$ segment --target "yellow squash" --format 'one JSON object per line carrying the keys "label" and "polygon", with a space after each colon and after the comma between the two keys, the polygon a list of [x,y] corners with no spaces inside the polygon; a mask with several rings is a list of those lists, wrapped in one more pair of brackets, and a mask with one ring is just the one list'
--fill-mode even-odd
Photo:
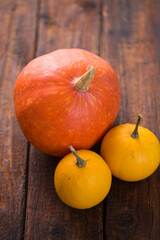
{"label": "yellow squash", "polygon": [[110,168],[113,175],[118,178],[122,180],[129,181],[136,181],[144,179],[151,175],[154,171],[158,168],[160,160],[160,145],[158,140],[156,136],[152,132],[145,128],[139,126],[140,121],[143,115],[139,114],[138,120],[136,126],[133,124],[123,124],[115,127],[110,130],[105,136],[102,142],[101,147],[101,155],[106,162]]}
{"label": "yellow squash", "polygon": [[111,186],[111,179],[112,179],[110,170],[105,161],[101,157],[101,156],[92,151],[86,150],[81,150],[75,151],[71,145],[70,147],[71,153],[64,157],[59,163],[55,171],[54,180],[55,188],[58,195],[63,202],[69,206],[79,209],[85,209],[93,207],[99,203],[105,198],[109,191]]}

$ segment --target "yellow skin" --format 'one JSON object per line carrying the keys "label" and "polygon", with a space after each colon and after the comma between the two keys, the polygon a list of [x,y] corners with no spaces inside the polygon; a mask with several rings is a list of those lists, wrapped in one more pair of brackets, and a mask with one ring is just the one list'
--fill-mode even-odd
{"label": "yellow skin", "polygon": [[87,160],[84,167],[79,167],[76,165],[77,161],[76,157],[71,153],[64,157],[59,163],[55,171],[54,180],[55,188],[58,195],[63,202],[69,206],[74,208],[81,209],[85,209],[93,207],[99,203],[105,198],[109,191],[111,186],[111,182],[112,178],[110,170],[105,161],[101,157],[101,156],[92,151],[86,150],[79,150],[75,152],[84,160]]}
{"label": "yellow skin", "polygon": [[130,124],[126,124],[120,125],[110,130],[105,136],[102,142],[101,147],[101,155],[107,163],[110,168],[113,175],[118,178],[122,180],[129,181],[136,181],[144,179],[151,175],[158,167],[160,162],[160,147],[159,142],[156,136],[152,132],[147,129],[142,127],[138,127],[138,131],[139,135],[137,138],[132,138],[131,135],[135,128],[135,124]]}

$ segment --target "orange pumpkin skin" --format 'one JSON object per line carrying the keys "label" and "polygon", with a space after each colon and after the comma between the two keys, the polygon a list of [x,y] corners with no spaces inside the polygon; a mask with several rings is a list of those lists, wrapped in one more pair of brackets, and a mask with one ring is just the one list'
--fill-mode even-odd
{"label": "orange pumpkin skin", "polygon": [[[120,102],[120,94],[119,83],[115,72],[107,62],[101,58],[85,50],[79,49],[61,49],[37,58],[31,61],[21,72],[16,81],[14,95],[15,109],[17,118],[21,128],[26,138],[37,148],[41,151],[50,155],[59,156],[63,156],[69,152],[68,147],[70,144],[76,149],[89,149],[100,140],[108,129],[112,127],[119,110]],[[77,78],[82,76],[86,71],[89,65],[95,67],[95,76],[87,91],[80,92],[75,88],[74,83]]]}

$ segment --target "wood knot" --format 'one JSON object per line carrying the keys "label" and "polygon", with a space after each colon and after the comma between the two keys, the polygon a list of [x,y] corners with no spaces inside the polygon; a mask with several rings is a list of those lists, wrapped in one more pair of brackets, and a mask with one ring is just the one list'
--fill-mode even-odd
{"label": "wood knot", "polygon": [[61,225],[55,225],[50,232],[50,236],[54,239],[60,239],[65,240],[66,238],[65,230],[64,229]]}
{"label": "wood knot", "polygon": [[51,18],[51,17],[44,13],[40,14],[40,19],[42,19],[43,23],[49,26],[56,25],[56,22],[52,19]]}
{"label": "wood knot", "polygon": [[133,226],[134,220],[134,219],[133,215],[128,212],[122,212],[118,214],[115,219],[116,221],[116,225],[118,225],[120,227],[128,228]]}
{"label": "wood knot", "polygon": [[97,8],[97,3],[93,1],[89,0],[87,1],[85,1],[81,3],[81,6],[85,9],[83,10],[89,11],[93,10]]}

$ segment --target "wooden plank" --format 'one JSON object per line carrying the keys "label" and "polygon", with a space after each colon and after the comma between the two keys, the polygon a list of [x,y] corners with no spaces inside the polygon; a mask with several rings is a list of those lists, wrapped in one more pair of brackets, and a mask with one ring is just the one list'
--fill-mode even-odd
{"label": "wooden plank", "polygon": [[[148,128],[154,132],[160,140],[160,126],[159,122],[160,112],[160,98],[159,94],[160,84],[159,58],[158,53],[160,49],[158,43],[160,40],[159,28],[160,30],[160,2],[155,0],[131,1],[123,0],[119,1],[115,0],[103,0],[103,27],[101,55],[108,60],[117,72],[120,81],[122,97],[120,112],[116,124],[121,124],[127,122],[135,123],[138,113],[142,113],[143,117],[142,126]],[[159,226],[160,216],[160,193],[158,189],[160,188],[160,169],[158,169],[154,175],[143,181],[135,183],[127,183],[114,178],[110,194],[105,204],[105,224],[104,239],[137,240],[149,239],[160,240],[160,230]]]}
{"label": "wooden plank", "polygon": [[[75,210],[65,205],[60,201],[55,192],[53,183],[54,171],[59,159],[54,158],[41,153],[33,147],[31,147],[29,167],[29,175],[26,217],[25,240],[38,239],[50,239],[55,240],[70,239],[77,240],[103,239],[103,204],[88,210]],[[41,5],[39,34],[37,51],[37,55],[41,55],[45,53],[49,52],[58,48],[65,48],[76,47],[85,48],[95,53],[99,53],[99,42],[100,20],[99,11],[100,13],[100,4],[98,0],[92,1],[66,1],[68,0],[54,1],[42,1]]]}
{"label": "wooden plank", "polygon": [[74,0],[68,1],[69,0],[51,1],[48,2],[42,1],[41,7],[40,18],[40,23],[38,43],[37,55],[42,55],[44,54],[60,48],[66,48],[77,47],[86,49],[91,51],[96,54],[99,54],[99,36],[101,29],[100,30],[101,10],[101,5],[100,1],[96,0],[90,1],[81,0],[72,1]]}
{"label": "wooden plank", "polygon": [[24,226],[25,200],[26,193],[25,189],[26,185],[26,175],[27,147],[27,143],[22,134],[17,122],[14,111],[13,94],[15,81],[19,72],[26,63],[33,58],[34,54],[35,29],[36,21],[36,0],[30,1],[6,0],[0,2],[0,7],[1,11],[0,18],[1,25],[0,36],[1,41],[0,44],[0,73],[1,71],[0,80],[0,240],[7,240],[11,239],[18,240],[22,238],[23,230]]}

